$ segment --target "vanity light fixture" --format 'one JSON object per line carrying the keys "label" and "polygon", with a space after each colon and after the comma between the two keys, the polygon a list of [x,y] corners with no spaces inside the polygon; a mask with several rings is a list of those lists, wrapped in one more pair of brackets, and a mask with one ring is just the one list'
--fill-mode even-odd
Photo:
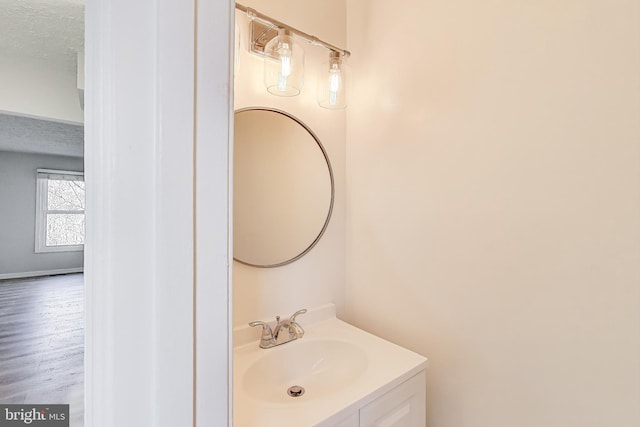
{"label": "vanity light fixture", "polygon": [[264,57],[264,85],[270,93],[280,96],[295,96],[299,94],[302,88],[304,79],[304,50],[295,40],[304,39],[309,43],[329,50],[329,61],[325,63],[318,77],[317,97],[318,103],[321,107],[332,109],[341,109],[346,107],[349,73],[344,59],[350,56],[350,52],[335,46],[265,15],[253,9],[236,2],[235,7],[246,14],[251,20],[250,51]]}

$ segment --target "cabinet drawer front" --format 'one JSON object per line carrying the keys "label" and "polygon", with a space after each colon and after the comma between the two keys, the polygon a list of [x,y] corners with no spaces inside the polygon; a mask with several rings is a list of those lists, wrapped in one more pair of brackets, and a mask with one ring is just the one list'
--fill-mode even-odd
{"label": "cabinet drawer front", "polygon": [[357,410],[349,415],[335,415],[324,421],[318,424],[314,425],[314,427],[360,427],[359,416],[359,411]]}
{"label": "cabinet drawer front", "polygon": [[426,422],[426,406],[425,373],[426,372],[422,371],[394,389],[362,408],[360,412],[360,427],[424,427]]}
{"label": "cabinet drawer front", "polygon": [[352,414],[352,415],[345,419],[335,424],[335,427],[359,427],[359,414],[360,413],[356,412]]}

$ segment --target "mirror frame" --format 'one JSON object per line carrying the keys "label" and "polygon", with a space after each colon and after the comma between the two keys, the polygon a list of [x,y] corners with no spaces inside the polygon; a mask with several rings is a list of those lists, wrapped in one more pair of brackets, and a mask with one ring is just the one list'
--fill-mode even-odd
{"label": "mirror frame", "polygon": [[[293,115],[282,110],[270,107],[254,106],[256,107],[246,107],[238,109],[234,111],[234,124],[236,114],[246,111],[254,111],[258,110],[271,112],[283,115],[294,121],[305,129],[312,137],[320,149],[325,160],[329,173],[331,189],[331,195],[329,207],[325,221],[321,229],[313,241],[300,253],[294,257],[284,261],[272,264],[263,265],[250,263],[239,259],[233,253],[233,260],[244,265],[261,268],[273,268],[283,266],[292,263],[296,261],[308,253],[319,241],[324,234],[329,224],[333,212],[335,197],[335,186],[333,170],[327,153],[319,138],[305,123]],[[235,144],[235,133],[234,135],[234,146]]]}

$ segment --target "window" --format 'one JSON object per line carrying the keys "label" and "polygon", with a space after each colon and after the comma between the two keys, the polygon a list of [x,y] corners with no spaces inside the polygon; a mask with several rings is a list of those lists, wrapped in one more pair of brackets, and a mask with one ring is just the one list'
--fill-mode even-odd
{"label": "window", "polygon": [[36,204],[36,221],[35,252],[47,252],[78,251],[83,250],[85,231],[85,195],[84,176],[82,172],[64,171],[44,169],[37,169]]}

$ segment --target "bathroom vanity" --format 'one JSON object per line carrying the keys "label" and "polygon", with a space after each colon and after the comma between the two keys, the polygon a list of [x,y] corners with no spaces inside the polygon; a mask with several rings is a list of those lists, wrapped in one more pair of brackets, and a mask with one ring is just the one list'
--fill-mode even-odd
{"label": "bathroom vanity", "polygon": [[[425,378],[426,358],[359,329],[336,318],[334,304],[328,304],[308,311],[301,309],[274,322],[257,319],[234,330],[233,385],[233,427],[424,427],[426,414]],[[234,145],[234,260],[245,266],[259,268],[282,267],[298,260],[310,251],[322,237],[332,216],[335,193],[333,171],[326,151],[315,133],[300,120],[286,112],[270,108],[252,107],[235,111]]]}
{"label": "bathroom vanity", "polygon": [[426,411],[425,380],[426,358],[366,332],[336,318],[334,305],[330,304],[308,312],[298,319],[305,332],[302,338],[268,349],[259,348],[260,337],[249,326],[237,328],[234,332],[234,427],[302,427],[307,426],[330,427],[399,426],[424,427]]}

